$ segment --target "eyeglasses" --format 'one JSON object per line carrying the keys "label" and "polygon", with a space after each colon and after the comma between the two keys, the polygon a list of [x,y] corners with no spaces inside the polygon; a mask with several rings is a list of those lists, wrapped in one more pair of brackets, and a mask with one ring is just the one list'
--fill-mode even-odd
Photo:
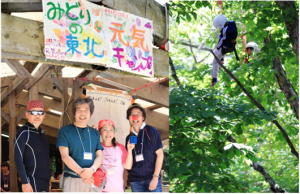
{"label": "eyeglasses", "polygon": [[45,112],[43,111],[27,111],[32,115],[44,115]]}

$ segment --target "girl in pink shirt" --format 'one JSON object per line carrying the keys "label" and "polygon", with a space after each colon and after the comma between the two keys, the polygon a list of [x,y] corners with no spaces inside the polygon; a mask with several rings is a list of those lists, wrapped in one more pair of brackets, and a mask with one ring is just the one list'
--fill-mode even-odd
{"label": "girl in pink shirt", "polygon": [[107,119],[99,121],[98,129],[103,141],[101,143],[104,148],[102,155],[103,155],[103,160],[100,168],[107,170],[106,171],[107,182],[102,192],[124,192],[124,182],[123,178],[124,168],[130,170],[132,166],[133,160],[132,154],[132,150],[136,145],[127,143],[128,153],[123,144],[116,143],[115,134],[115,127],[113,121]]}

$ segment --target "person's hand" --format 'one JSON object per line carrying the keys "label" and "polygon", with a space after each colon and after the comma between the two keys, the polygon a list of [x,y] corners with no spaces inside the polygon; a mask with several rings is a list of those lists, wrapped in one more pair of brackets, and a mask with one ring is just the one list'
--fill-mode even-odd
{"label": "person's hand", "polygon": [[86,184],[90,184],[94,183],[94,177],[93,176],[84,180]]}
{"label": "person's hand", "polygon": [[149,185],[149,190],[153,191],[154,190],[157,188],[158,181],[158,177],[153,177]]}
{"label": "person's hand", "polygon": [[129,143],[130,139],[127,144],[127,147],[128,151],[132,151],[134,149],[135,145],[136,144],[131,144]]}
{"label": "person's hand", "polygon": [[93,168],[84,168],[80,175],[80,177],[84,180],[89,178],[92,177],[94,172]]}
{"label": "person's hand", "polygon": [[26,183],[28,184],[22,184],[22,191],[25,192],[33,192],[33,190],[30,184],[31,183]]}

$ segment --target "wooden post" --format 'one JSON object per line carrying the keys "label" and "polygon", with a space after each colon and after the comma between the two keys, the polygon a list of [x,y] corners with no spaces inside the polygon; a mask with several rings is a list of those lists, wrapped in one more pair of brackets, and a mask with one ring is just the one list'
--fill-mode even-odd
{"label": "wooden post", "polygon": [[63,127],[64,125],[68,125],[72,123],[73,123],[74,119],[72,112],[72,106],[70,102],[72,99],[73,97],[74,99],[73,95],[69,96],[68,94],[69,92],[74,93],[73,88],[73,79],[71,78],[64,78],[63,81],[63,98],[62,96],[63,111],[65,111],[63,114],[63,119],[62,117],[63,123]]}
{"label": "wooden post", "polygon": [[39,100],[38,91],[38,83],[35,84],[30,88],[29,93],[29,101],[34,100]]}
{"label": "wooden post", "polygon": [[18,192],[17,177],[17,173],[16,166],[14,160],[14,138],[16,134],[16,108],[15,104],[16,100],[16,98],[12,92],[9,96],[9,138],[9,154],[10,172],[10,191],[13,192]]}

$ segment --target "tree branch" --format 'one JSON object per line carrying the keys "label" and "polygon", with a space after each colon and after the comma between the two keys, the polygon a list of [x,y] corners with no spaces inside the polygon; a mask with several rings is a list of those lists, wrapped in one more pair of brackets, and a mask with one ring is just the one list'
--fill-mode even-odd
{"label": "tree branch", "polygon": [[[207,50],[211,52],[219,64],[224,70],[239,86],[248,97],[261,111],[265,113],[266,112],[265,108],[254,99],[245,88],[237,78],[224,66],[216,56],[213,51],[214,50],[201,48],[204,50]],[[291,149],[291,153],[293,153],[297,158],[299,161],[299,155],[292,143],[289,137],[285,131],[276,120],[271,121],[278,127],[286,140],[288,144]]]}
{"label": "tree branch", "polygon": [[[261,174],[262,174],[265,179],[265,181],[269,183],[270,187],[271,190],[275,193],[285,193],[285,190],[281,188],[280,187],[276,182],[270,175],[266,170],[265,168],[260,165],[256,162],[253,162],[250,166],[255,170]],[[229,142],[236,143],[236,140],[229,135],[228,137],[227,135],[227,139]]]}
{"label": "tree branch", "polygon": [[178,86],[182,86],[177,76],[175,68],[172,61],[171,57],[169,57],[169,64],[171,67],[172,72],[172,76],[175,80],[176,81]]}

